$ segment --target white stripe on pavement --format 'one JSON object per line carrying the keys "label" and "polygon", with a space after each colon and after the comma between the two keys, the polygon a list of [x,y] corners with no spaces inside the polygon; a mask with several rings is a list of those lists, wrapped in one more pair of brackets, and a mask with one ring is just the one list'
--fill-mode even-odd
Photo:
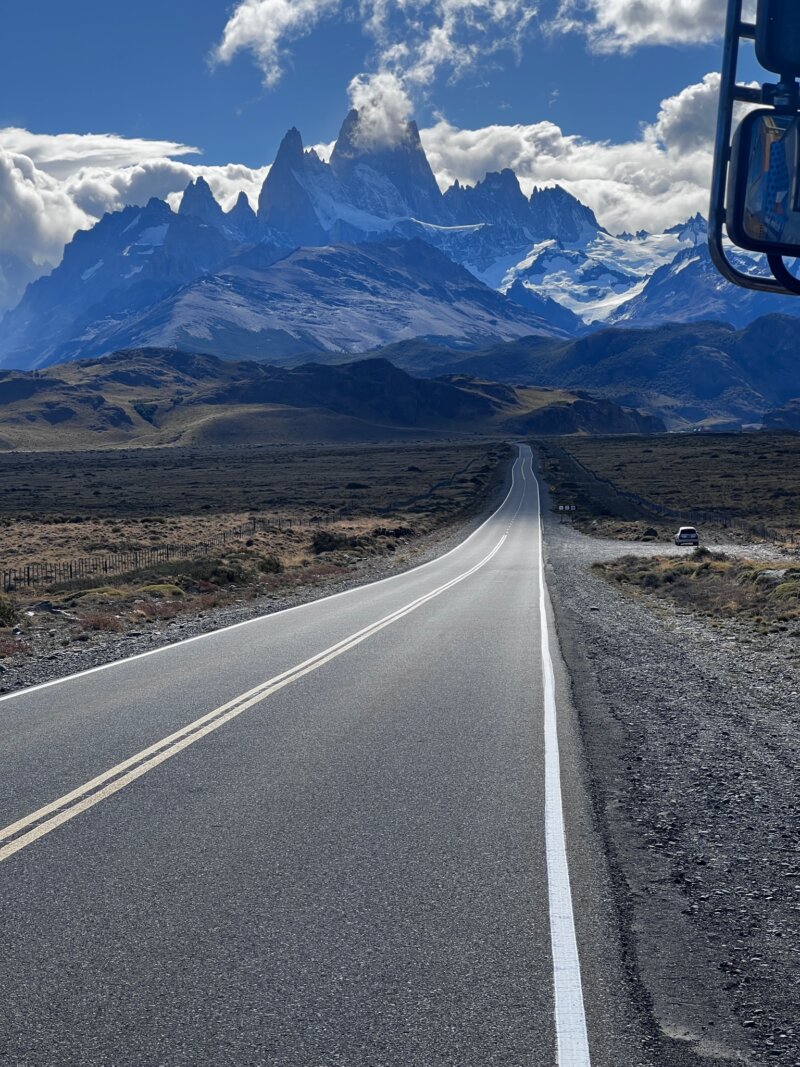
{"label": "white stripe on pavement", "polygon": [[544,696],[545,775],[545,829],[551,944],[553,959],[557,1067],[591,1067],[567,856],[562,800],[554,673],[550,648],[543,555],[543,529],[538,481],[535,477],[539,520],[539,603]]}
{"label": "white stripe on pavement", "polygon": [[470,569],[283,673],[238,696],[68,793],[0,830],[0,841],[8,841],[0,850],[0,863],[78,815],[118,792],[148,772],[250,708],[291,683],[324,665],[473,575],[493,559],[507,539],[505,532],[489,553]]}
{"label": "white stripe on pavement", "polygon": [[18,698],[48,688],[59,685],[131,662],[164,653],[186,645],[201,641],[278,616],[305,610],[324,602],[353,595],[365,589],[379,586],[407,576],[442,561],[468,544],[505,506],[516,485],[516,473],[521,464],[519,456],[512,465],[512,483],[504,499],[492,513],[461,542],[441,555],[396,574],[346,590],[320,597],[304,603],[216,629],[155,648],[31,686],[0,696],[0,703]]}

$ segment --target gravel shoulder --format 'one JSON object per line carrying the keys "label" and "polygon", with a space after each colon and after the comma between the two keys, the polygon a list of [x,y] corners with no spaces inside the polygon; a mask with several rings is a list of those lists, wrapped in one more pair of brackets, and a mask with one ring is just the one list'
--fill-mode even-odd
{"label": "gravel shoulder", "polygon": [[[591,564],[628,554],[661,555],[687,551],[672,546],[603,540],[583,535],[545,513],[547,578],[582,730],[597,826],[606,841],[629,977],[664,1048],[662,1063],[800,1065],[800,970],[797,965],[800,906],[800,819],[798,815],[798,727],[800,723],[800,648],[792,633],[758,633],[737,622],[714,624],[650,597],[632,598],[591,572]],[[720,545],[729,555],[781,559],[771,546]]]}

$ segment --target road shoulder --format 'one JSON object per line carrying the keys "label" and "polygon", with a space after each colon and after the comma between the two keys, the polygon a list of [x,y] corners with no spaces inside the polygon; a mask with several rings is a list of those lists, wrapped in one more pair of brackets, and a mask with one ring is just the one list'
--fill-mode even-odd
{"label": "road shoulder", "polygon": [[792,936],[796,934],[796,901],[790,879],[791,861],[785,852],[787,828],[797,824],[792,749],[786,722],[786,696],[799,688],[796,670],[787,664],[776,641],[746,643],[691,616],[653,610],[624,596],[590,571],[590,563],[632,548],[583,537],[546,515],[547,578],[577,712],[596,829],[605,842],[627,984],[658,1049],[656,1062],[672,1066],[727,1062],[797,1064],[798,985],[791,963]]}

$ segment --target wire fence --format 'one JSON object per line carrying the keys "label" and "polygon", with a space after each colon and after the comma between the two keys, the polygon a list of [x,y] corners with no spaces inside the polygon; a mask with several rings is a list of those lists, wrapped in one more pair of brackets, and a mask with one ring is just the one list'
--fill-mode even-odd
{"label": "wire fence", "polygon": [[3,592],[10,592],[22,588],[32,588],[78,582],[140,571],[169,562],[207,557],[226,545],[253,536],[258,530],[269,531],[314,526],[318,526],[324,521],[320,518],[277,517],[263,518],[254,517],[248,522],[201,541],[189,543],[171,543],[56,561],[34,562],[1,570]]}
{"label": "wire fence", "polygon": [[[141,571],[164,563],[208,557],[215,550],[232,542],[250,537],[260,530],[265,532],[306,528],[319,528],[328,524],[332,517],[308,516],[253,516],[248,522],[201,541],[189,543],[172,543],[55,561],[35,562],[0,570],[3,591],[77,583]],[[407,499],[393,502],[389,507],[375,509],[380,514],[392,514],[399,510],[407,510],[427,500],[439,490],[451,486],[477,463],[486,459],[485,455],[472,458],[467,464],[446,478],[431,484],[426,490]],[[339,518],[348,513],[347,508],[339,509]]]}

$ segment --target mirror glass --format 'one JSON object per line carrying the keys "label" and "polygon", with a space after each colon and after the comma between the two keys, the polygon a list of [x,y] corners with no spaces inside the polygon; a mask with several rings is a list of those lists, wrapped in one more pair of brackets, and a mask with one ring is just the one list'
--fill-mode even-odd
{"label": "mirror glass", "polygon": [[730,237],[739,246],[757,251],[773,252],[785,255],[800,255],[800,203],[798,199],[798,164],[800,160],[800,116],[793,114],[784,115],[771,111],[758,111],[747,115],[741,124],[735,138],[731,171],[732,194],[727,222]]}

